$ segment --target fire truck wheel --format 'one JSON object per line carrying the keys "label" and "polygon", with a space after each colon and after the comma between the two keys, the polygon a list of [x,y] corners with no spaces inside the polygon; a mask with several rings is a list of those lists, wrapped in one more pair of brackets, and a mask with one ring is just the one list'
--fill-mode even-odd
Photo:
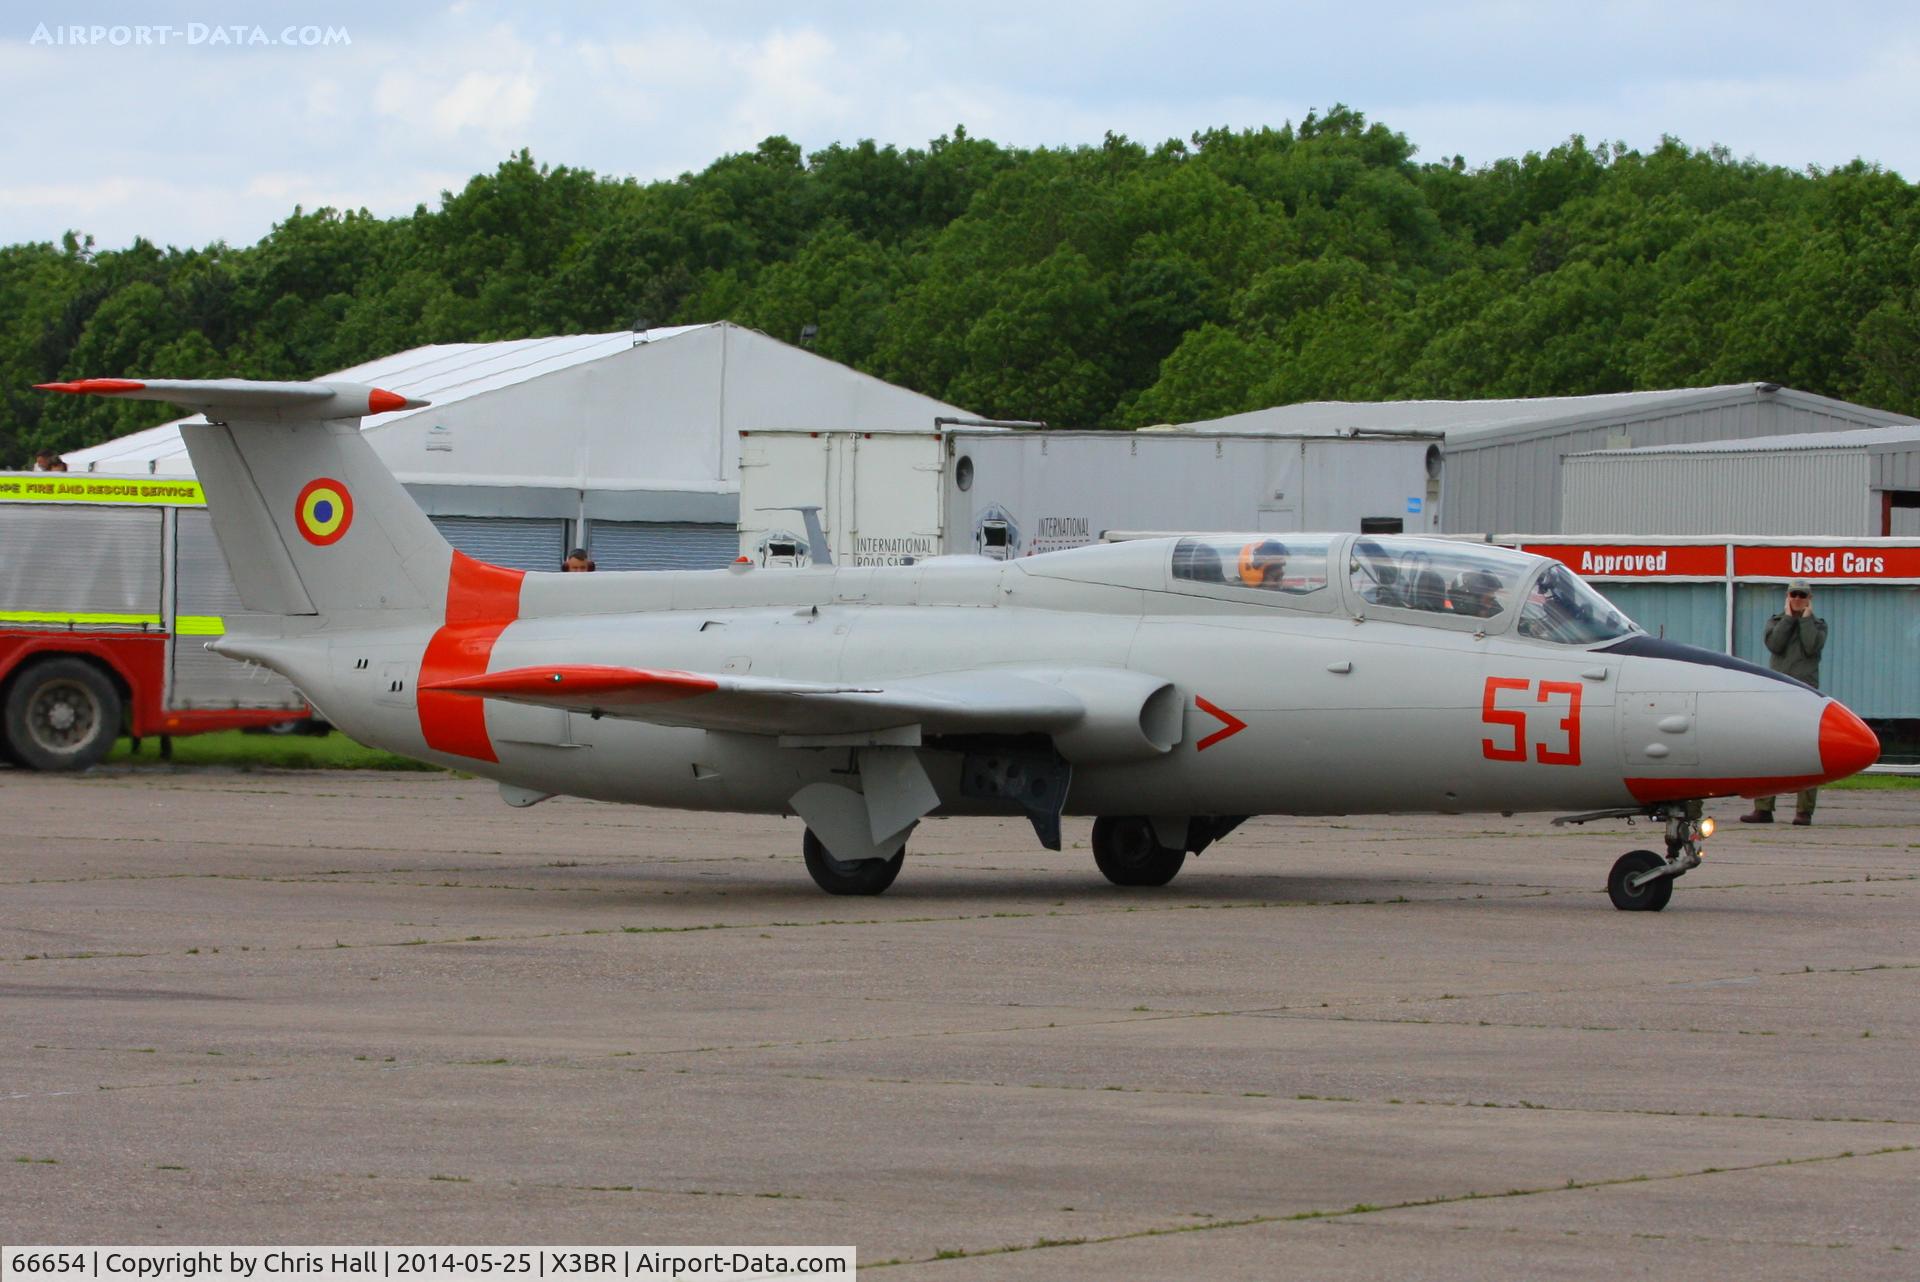
{"label": "fire truck wheel", "polygon": [[92,665],[79,659],[59,658],[37,662],[18,672],[4,706],[5,734],[13,756],[25,767],[45,771],[81,770],[103,759],[120,733],[123,711],[122,698],[106,675]]}

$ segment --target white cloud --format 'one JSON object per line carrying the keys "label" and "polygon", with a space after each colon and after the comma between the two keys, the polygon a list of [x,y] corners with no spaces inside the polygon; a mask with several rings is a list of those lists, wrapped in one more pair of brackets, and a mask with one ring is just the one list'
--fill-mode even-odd
{"label": "white cloud", "polygon": [[165,190],[164,185],[154,181],[123,177],[104,177],[71,181],[13,183],[0,188],[0,210],[33,211],[53,210],[100,211],[139,198],[154,198]]}
{"label": "white cloud", "polygon": [[1900,41],[1861,57],[1858,65],[1838,75],[1816,75],[1801,67],[1783,66],[1739,74],[1652,78],[1544,103],[1511,97],[1435,98],[1375,105],[1372,112],[1420,144],[1422,158],[1436,160],[1461,152],[1472,165],[1550,148],[1579,132],[1591,145],[1618,140],[1643,151],[1658,145],[1663,135],[1674,135],[1695,149],[1722,146],[1735,156],[1795,169],[1839,166],[1861,156],[1912,178],[1920,174],[1920,153],[1909,123],[1920,116],[1920,45]]}
{"label": "white cloud", "polygon": [[643,39],[611,43],[582,42],[580,49],[603,49],[620,71],[642,93],[675,92],[690,93],[711,88],[716,69],[733,68],[741,48],[698,29],[676,25],[647,32]]}
{"label": "white cloud", "polygon": [[448,134],[467,129],[483,129],[499,137],[510,138],[517,136],[531,116],[537,92],[533,78],[525,73],[491,73],[469,72],[433,103],[431,117],[439,132]]}
{"label": "white cloud", "polygon": [[831,40],[814,30],[775,34],[739,58],[738,65],[744,76],[744,91],[732,110],[736,121],[759,133],[810,133],[822,125],[839,124],[852,112],[855,99],[845,90],[861,82],[852,78],[871,69],[872,56],[852,57],[842,54]]}
{"label": "white cloud", "polygon": [[347,94],[339,79],[323,76],[315,79],[306,86],[305,97],[306,113],[310,120],[332,120],[342,118],[347,112]]}
{"label": "white cloud", "polygon": [[486,138],[497,147],[517,147],[533,118],[540,91],[540,79],[535,70],[537,51],[504,23],[461,41],[431,59],[392,57],[396,50],[376,51],[388,64],[379,76],[372,97],[374,109],[400,129],[427,129],[442,139],[469,132]]}
{"label": "white cloud", "polygon": [[0,241],[53,238],[75,226],[112,246],[144,234],[163,243],[253,242],[298,204],[404,214],[525,145],[542,161],[649,179],[673,176],[781,132],[811,149],[864,137],[916,146],[963,123],[971,133],[1013,145],[1096,144],[1108,129],[1150,144],[1208,127],[1271,125],[1340,100],[1407,134],[1429,160],[1463,151],[1473,164],[1554,146],[1573,132],[1650,148],[1664,132],[1785,165],[1839,164],[1862,154],[1912,177],[1920,174],[1920,13],[1892,4],[1818,12],[1760,1],[1703,8],[1601,0],[1579,11],[1496,0],[1454,8],[1386,3],[1360,23],[1349,5],[1113,2],[1093,25],[1078,11],[1013,0],[977,0],[963,10],[845,2],[797,9],[767,4],[662,10],[575,6],[513,16],[490,0],[464,0],[432,10],[338,0],[353,45],[335,49],[120,49],[28,47],[25,30],[0,41],[0,73],[15,126],[0,137]]}

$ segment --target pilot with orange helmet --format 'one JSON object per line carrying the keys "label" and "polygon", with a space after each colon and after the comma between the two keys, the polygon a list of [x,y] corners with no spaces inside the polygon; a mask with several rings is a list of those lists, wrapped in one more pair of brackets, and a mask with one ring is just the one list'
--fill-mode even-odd
{"label": "pilot with orange helmet", "polygon": [[1238,562],[1238,571],[1241,582],[1248,587],[1278,590],[1284,579],[1287,557],[1287,548],[1280,540],[1270,538],[1249,543],[1242,548]]}

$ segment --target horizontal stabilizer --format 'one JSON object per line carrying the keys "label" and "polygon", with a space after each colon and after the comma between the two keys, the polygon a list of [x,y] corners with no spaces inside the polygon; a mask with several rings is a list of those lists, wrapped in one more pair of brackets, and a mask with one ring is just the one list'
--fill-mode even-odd
{"label": "horizontal stabilizer", "polygon": [[97,378],[35,385],[40,390],[80,395],[102,395],[124,399],[162,401],[201,411],[218,420],[235,417],[276,421],[356,418],[374,414],[426,407],[429,402],[363,384],[338,381],[281,382],[238,379],[196,380]]}
{"label": "horizontal stabilizer", "polygon": [[207,422],[184,421],[178,430],[205,493],[215,535],[247,613],[344,619],[350,616],[405,613],[413,624],[444,616],[453,553],[450,546],[356,428],[363,417],[424,406],[426,402],[362,383],[340,381],[274,382],[239,379],[139,379],[114,377],[40,384],[41,391],[162,402],[205,412]]}
{"label": "horizontal stabilizer", "polygon": [[1029,676],[1004,671],[973,671],[917,677],[883,686],[857,686],[734,675],[590,665],[557,665],[513,669],[426,684],[423,691],[474,696],[677,726],[765,734],[843,734],[919,724],[928,733],[1050,733],[1080,722],[1086,707],[1072,693]]}

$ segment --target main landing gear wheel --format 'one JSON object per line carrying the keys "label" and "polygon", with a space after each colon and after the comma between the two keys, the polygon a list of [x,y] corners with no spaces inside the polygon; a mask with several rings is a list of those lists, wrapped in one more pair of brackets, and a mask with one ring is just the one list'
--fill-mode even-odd
{"label": "main landing gear wheel", "polygon": [[889,859],[846,861],[835,859],[809,827],[804,836],[803,850],[806,867],[818,887],[829,894],[842,895],[878,895],[890,887],[901,869],[904,858],[904,848]]}
{"label": "main landing gear wheel", "polygon": [[4,708],[5,732],[13,756],[24,766],[43,771],[83,770],[104,758],[119,734],[123,712],[122,699],[110,680],[95,666],[79,659],[63,658],[36,662],[16,676]]}
{"label": "main landing gear wheel", "polygon": [[1139,816],[1096,818],[1092,831],[1092,844],[1096,863],[1103,875],[1116,886],[1155,887],[1167,885],[1180,870],[1186,856],[1184,851],[1160,845],[1149,820]]}
{"label": "main landing gear wheel", "polygon": [[1652,851],[1638,850],[1626,853],[1615,862],[1608,876],[1608,892],[1614,907],[1624,911],[1659,911],[1666,907],[1673,894],[1673,876],[1665,876],[1634,886],[1631,881],[1636,875],[1664,867],[1668,861]]}

